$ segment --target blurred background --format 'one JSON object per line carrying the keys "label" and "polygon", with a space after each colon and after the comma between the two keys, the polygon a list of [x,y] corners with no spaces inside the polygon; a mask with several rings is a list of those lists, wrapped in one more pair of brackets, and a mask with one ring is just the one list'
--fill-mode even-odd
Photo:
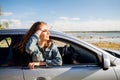
{"label": "blurred background", "polygon": [[91,43],[97,46],[104,48],[108,48],[113,49],[120,50],[120,5],[120,0],[0,0],[0,29],[29,29],[34,22],[38,21],[42,21],[46,22],[51,26],[53,30],[60,31],[64,32],[70,35],[72,35]]}

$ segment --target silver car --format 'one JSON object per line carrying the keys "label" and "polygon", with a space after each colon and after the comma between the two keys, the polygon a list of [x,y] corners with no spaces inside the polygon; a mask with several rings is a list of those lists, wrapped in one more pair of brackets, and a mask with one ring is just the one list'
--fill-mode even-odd
{"label": "silver car", "polygon": [[[110,50],[104,49],[104,50],[92,45],[88,43],[71,36],[64,33],[54,31],[50,30],[50,39],[57,45],[63,60],[63,65],[61,66],[54,66],[48,67],[44,66],[36,67],[34,70],[28,69],[27,64],[31,61],[31,57],[30,55],[26,53],[22,54],[14,48],[14,44],[15,46],[22,38],[27,31],[27,29],[13,29],[11,30],[0,30],[0,80],[120,80],[120,56],[119,52],[117,52]],[[76,53],[78,54],[77,59],[78,60],[77,64],[74,64],[72,61],[72,56],[75,52]]]}

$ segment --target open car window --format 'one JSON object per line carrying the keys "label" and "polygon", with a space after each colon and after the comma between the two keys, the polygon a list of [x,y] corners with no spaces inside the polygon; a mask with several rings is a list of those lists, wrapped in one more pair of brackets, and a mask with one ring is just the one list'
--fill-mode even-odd
{"label": "open car window", "polygon": [[94,51],[89,50],[82,46],[75,45],[74,43],[70,43],[69,41],[62,40],[58,39],[60,40],[55,39],[53,40],[52,40],[58,47],[59,50],[63,60],[63,65],[68,64],[74,64],[72,65],[77,64],[82,64],[97,65],[98,63],[97,55],[93,52]]}

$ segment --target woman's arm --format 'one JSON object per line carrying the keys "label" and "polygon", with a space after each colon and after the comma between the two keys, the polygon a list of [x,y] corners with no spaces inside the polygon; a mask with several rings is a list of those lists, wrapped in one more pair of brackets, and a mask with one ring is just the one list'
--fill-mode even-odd
{"label": "woman's arm", "polygon": [[62,58],[58,49],[56,45],[54,43],[53,46],[51,53],[52,51],[51,55],[52,53],[51,57],[52,55],[52,60],[48,59],[46,59],[46,65],[51,66],[61,66],[62,64]]}
{"label": "woman's arm", "polygon": [[44,60],[42,53],[39,49],[38,44],[37,46],[39,39],[36,34],[35,34],[31,36],[26,45],[25,49],[28,54],[32,54],[32,60],[33,62],[42,61]]}
{"label": "woman's arm", "polygon": [[39,38],[38,38],[36,34],[33,34],[30,38],[26,44],[25,49],[27,53],[31,54],[37,50],[38,50],[37,46],[36,45],[38,41]]}

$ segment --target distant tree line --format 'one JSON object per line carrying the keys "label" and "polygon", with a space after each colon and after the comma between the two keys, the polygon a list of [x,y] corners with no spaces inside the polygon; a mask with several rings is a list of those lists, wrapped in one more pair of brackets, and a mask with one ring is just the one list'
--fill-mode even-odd
{"label": "distant tree line", "polygon": [[[3,21],[5,22],[0,21],[0,30],[3,29],[8,29],[9,28],[9,24],[8,21]],[[3,14],[2,9],[0,5],[0,18]]]}

